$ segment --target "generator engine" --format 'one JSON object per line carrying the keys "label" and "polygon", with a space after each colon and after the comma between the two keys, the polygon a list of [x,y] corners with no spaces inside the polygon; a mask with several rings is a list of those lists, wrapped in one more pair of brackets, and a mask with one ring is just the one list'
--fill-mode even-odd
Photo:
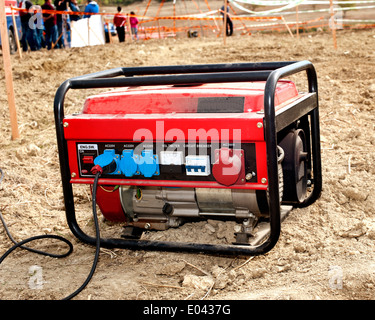
{"label": "generator engine", "polygon": [[[309,205],[320,196],[321,180],[317,90],[315,71],[310,61],[299,62],[122,68],[105,71],[68,80],[58,90],[55,101],[55,115],[66,211],[69,224],[76,236],[91,243],[92,238],[82,233],[75,218],[72,184],[92,184],[96,174],[100,174],[95,200],[105,219],[122,223],[124,230],[121,239],[102,239],[103,245],[148,249],[179,249],[233,253],[258,253],[268,251],[277,241],[280,223],[293,207]],[[178,227],[187,222],[203,219],[235,220],[239,225],[235,243],[228,246],[156,243],[140,239],[144,230],[164,230]],[[63,115],[63,100],[68,89],[83,89],[87,88],[110,88],[112,90],[88,96],[81,112],[76,114]],[[280,78],[306,70],[310,92],[299,92],[294,82]],[[255,228],[262,222],[269,223],[268,240],[255,244]]]}

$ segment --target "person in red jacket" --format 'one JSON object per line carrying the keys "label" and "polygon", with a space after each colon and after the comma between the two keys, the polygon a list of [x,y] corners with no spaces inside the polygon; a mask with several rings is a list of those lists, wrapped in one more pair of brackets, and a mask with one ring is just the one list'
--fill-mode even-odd
{"label": "person in red jacket", "polygon": [[[48,50],[51,50],[52,46],[52,44],[56,44],[57,38],[57,18],[55,14],[51,13],[43,13],[44,26],[45,30],[45,37],[46,45]],[[45,3],[40,7],[44,10],[55,10],[55,7],[52,5],[51,0],[45,0]]]}
{"label": "person in red jacket", "polygon": [[119,41],[120,42],[124,42],[125,40],[125,32],[126,16],[121,13],[122,11],[122,9],[119,5],[117,8],[118,13],[116,14],[115,14],[113,22],[116,29]]}

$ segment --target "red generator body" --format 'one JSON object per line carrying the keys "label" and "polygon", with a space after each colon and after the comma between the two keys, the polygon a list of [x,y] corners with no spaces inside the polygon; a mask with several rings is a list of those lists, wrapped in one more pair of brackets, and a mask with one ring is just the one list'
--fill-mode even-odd
{"label": "red generator body", "polygon": [[[227,64],[119,68],[69,79],[60,86],[55,96],[55,118],[66,213],[69,226],[78,239],[94,244],[96,239],[84,233],[76,221],[72,184],[93,184],[96,173],[100,173],[95,201],[106,220],[120,222],[125,230],[119,239],[101,239],[101,246],[137,249],[170,250],[253,255],[268,252],[278,241],[282,220],[293,207],[309,205],[319,198],[322,187],[317,82],[315,70],[310,61]],[[206,243],[170,242],[142,240],[143,230],[163,230],[201,219],[235,220],[238,224],[234,244],[221,245]],[[87,98],[80,114],[64,115],[64,99],[69,89],[111,88],[111,90],[92,95]],[[301,72],[306,72],[308,92],[298,92],[295,83],[285,77]]]}

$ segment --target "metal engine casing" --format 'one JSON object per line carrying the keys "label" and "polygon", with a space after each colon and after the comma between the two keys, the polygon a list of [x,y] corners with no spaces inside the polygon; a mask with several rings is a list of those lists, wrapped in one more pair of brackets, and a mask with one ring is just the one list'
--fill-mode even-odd
{"label": "metal engine casing", "polygon": [[[241,221],[251,219],[258,219],[262,214],[257,202],[255,190],[230,189],[196,188],[183,188],[147,187],[142,189],[142,197],[137,199],[137,189],[133,187],[121,187],[120,189],[120,198],[123,210],[129,214],[128,225],[141,228],[148,229],[164,230],[170,227],[178,227],[189,218],[219,218],[234,219]],[[131,204],[128,203],[128,198],[132,199]]]}

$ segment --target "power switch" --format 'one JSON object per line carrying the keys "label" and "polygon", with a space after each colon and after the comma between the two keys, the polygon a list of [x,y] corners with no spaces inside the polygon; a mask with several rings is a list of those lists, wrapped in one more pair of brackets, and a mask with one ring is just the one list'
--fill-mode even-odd
{"label": "power switch", "polygon": [[83,156],[82,161],[84,164],[94,164],[94,157],[92,156]]}

